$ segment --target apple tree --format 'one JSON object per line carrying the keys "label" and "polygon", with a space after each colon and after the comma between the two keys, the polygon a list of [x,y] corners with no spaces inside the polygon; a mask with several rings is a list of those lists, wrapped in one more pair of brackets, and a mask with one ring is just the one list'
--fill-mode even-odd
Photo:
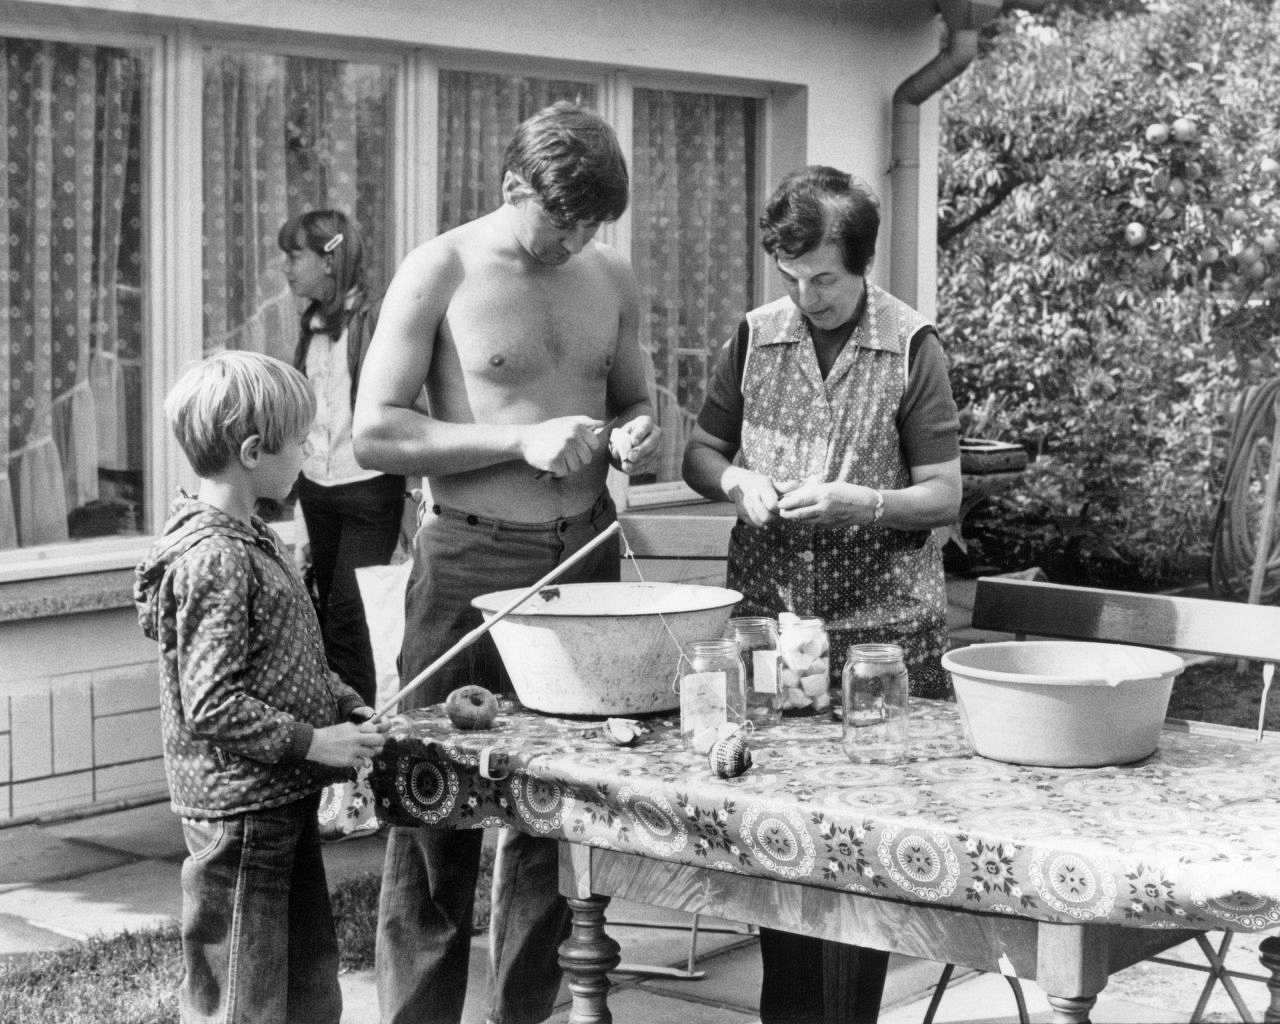
{"label": "apple tree", "polygon": [[944,93],[939,229],[939,320],[953,364],[953,381],[969,433],[1020,441],[1036,456],[1021,485],[974,516],[972,535],[986,559],[1005,567],[1041,563],[1061,579],[1126,586],[1152,586],[1188,580],[1204,570],[1232,406],[1248,384],[1280,373],[1280,14],[1259,0],[1175,0],[1101,17],[1060,4],[1047,15],[1014,14],[1003,20],[986,53]]}

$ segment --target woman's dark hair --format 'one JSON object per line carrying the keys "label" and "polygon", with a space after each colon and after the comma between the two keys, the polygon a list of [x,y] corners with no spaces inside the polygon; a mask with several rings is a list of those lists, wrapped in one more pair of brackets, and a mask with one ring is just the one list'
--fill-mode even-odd
{"label": "woman's dark hair", "polygon": [[328,258],[335,288],[329,299],[312,301],[302,315],[303,330],[308,333],[317,314],[323,323],[325,332],[337,338],[346,324],[352,307],[347,298],[353,290],[366,291],[363,260],[363,241],[357,225],[341,211],[330,209],[317,209],[291,218],[280,227],[278,234],[278,247],[285,253],[306,249]]}
{"label": "woman's dark hair", "polygon": [[760,221],[763,247],[767,253],[794,259],[830,240],[840,248],[845,267],[854,275],[864,276],[873,257],[880,220],[878,201],[868,187],[848,174],[827,166],[813,165],[787,175],[769,198]]}
{"label": "woman's dark hair", "polygon": [[601,223],[614,221],[626,210],[629,194],[629,178],[626,162],[612,127],[597,114],[567,101],[560,101],[532,115],[518,126],[504,154],[504,170],[515,173],[532,188],[544,210],[558,225],[566,227],[578,223]]}

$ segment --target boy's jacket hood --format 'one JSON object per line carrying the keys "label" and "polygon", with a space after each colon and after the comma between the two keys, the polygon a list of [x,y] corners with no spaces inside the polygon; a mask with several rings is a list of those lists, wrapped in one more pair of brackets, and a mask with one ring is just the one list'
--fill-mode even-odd
{"label": "boy's jacket hood", "polygon": [[261,543],[263,538],[247,525],[219,510],[183,494],[175,501],[162,534],[144,560],[136,567],[133,588],[133,598],[142,630],[149,639],[159,639],[161,584],[170,565],[191,547],[210,536],[221,535],[253,544]]}

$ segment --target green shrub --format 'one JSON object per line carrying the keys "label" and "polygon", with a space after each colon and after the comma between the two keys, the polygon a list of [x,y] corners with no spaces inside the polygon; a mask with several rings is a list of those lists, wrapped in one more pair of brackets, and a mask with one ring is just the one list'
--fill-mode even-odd
{"label": "green shrub", "polygon": [[[1155,10],[1094,21],[1072,13],[1008,18],[986,54],[948,88],[944,103],[939,239],[939,320],[953,363],[953,382],[968,433],[1023,443],[1035,459],[1023,482],[973,515],[967,532],[981,559],[1010,570],[1037,563],[1063,581],[1134,587],[1162,586],[1204,577],[1232,407],[1247,384],[1276,373],[1280,320],[1280,180],[1266,161],[1280,149],[1280,38],[1268,7],[1243,0],[1189,0]],[[1175,135],[1171,126],[1185,116],[1196,130]]]}

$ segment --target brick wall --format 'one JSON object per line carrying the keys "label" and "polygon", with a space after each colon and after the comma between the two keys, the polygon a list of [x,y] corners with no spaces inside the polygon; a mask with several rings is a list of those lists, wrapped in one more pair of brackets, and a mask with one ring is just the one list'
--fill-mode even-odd
{"label": "brick wall", "polygon": [[42,816],[53,816],[95,805],[107,805],[165,795],[159,722],[157,665],[154,644],[142,637],[131,607],[111,610],[0,623],[0,823]]}

